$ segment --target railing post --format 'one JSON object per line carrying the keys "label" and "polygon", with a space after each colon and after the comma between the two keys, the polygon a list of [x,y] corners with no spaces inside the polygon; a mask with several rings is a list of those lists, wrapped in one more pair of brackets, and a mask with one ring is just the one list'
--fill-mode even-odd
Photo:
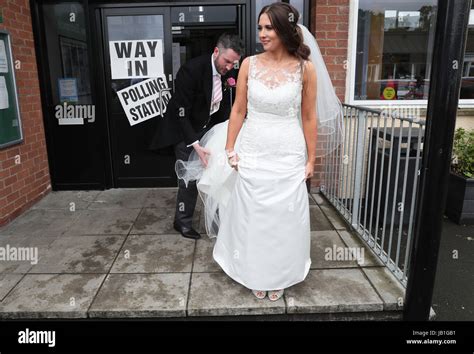
{"label": "railing post", "polygon": [[352,203],[353,211],[351,221],[352,226],[357,230],[359,229],[358,220],[360,211],[359,206],[359,202],[361,195],[361,188],[363,168],[364,156],[364,132],[366,125],[366,118],[367,112],[364,110],[358,110],[357,119],[357,138],[355,156],[354,186],[353,205]]}
{"label": "railing post", "polygon": [[417,196],[414,238],[412,245],[404,309],[404,320],[415,321],[427,321],[429,317],[435,279],[444,210],[447,194],[447,188],[451,159],[451,154],[459,96],[471,3],[471,0],[446,0],[438,2],[438,8],[430,84],[422,165],[420,189]]}

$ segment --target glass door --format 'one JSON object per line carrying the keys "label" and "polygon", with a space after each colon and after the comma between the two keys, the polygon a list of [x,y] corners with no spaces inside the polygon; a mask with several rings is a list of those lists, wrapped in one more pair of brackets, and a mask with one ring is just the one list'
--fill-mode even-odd
{"label": "glass door", "polygon": [[176,176],[174,172],[174,154],[171,148],[160,155],[147,149],[155,131],[157,119],[162,118],[172,94],[171,29],[169,7],[128,7],[126,8],[107,8],[102,10],[102,22],[106,100],[113,174],[114,187],[157,187],[176,186]]}

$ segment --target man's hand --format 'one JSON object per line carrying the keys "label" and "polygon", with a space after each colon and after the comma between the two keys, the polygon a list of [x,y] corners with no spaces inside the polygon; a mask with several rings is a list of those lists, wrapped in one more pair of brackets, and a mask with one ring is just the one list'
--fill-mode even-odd
{"label": "man's hand", "polygon": [[199,143],[194,143],[193,146],[201,161],[203,165],[207,168],[208,164],[208,155],[210,155],[212,153],[209,151],[210,150],[199,145]]}

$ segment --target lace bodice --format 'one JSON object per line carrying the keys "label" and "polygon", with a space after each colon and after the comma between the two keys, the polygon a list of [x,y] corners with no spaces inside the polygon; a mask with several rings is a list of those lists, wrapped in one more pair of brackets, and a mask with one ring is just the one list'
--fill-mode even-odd
{"label": "lace bodice", "polygon": [[259,57],[261,55],[254,55],[249,58],[249,71],[247,96],[248,102],[248,119],[277,120],[298,119],[298,112],[301,107],[301,97],[303,70],[303,66],[302,62],[292,63],[280,68],[270,68],[263,63]]}

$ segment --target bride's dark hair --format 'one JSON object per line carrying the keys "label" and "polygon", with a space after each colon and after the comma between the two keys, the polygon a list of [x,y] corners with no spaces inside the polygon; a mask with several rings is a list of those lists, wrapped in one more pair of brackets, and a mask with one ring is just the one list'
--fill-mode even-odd
{"label": "bride's dark hair", "polygon": [[277,2],[263,7],[258,17],[258,21],[263,13],[267,14],[271,23],[283,44],[287,49],[289,53],[294,55],[300,59],[308,60],[311,51],[309,47],[303,43],[303,36],[300,28],[297,24],[300,15],[297,9],[288,3],[281,2]]}

